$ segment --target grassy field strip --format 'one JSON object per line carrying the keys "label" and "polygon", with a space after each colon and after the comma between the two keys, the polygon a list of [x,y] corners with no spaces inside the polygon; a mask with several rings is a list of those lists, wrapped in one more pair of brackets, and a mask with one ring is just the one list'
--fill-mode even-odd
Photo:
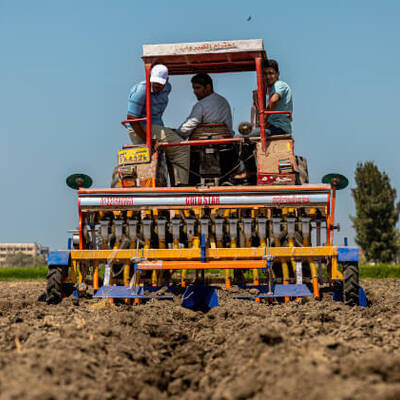
{"label": "grassy field strip", "polygon": [[376,265],[361,265],[359,271],[360,279],[400,279],[400,264],[393,265],[381,264]]}
{"label": "grassy field strip", "polygon": [[41,266],[39,267],[24,267],[4,268],[0,268],[0,281],[31,280],[45,280],[47,275],[47,266]]}
{"label": "grassy field strip", "polygon": [[[26,267],[4,268],[0,268],[0,281],[30,280],[45,280],[47,273],[47,266],[42,266],[40,267]],[[360,279],[400,279],[400,264],[394,265],[378,264],[376,265],[361,265],[359,271]],[[212,274],[216,274],[220,273],[223,278],[223,271],[212,271]],[[103,272],[101,268],[101,272]]]}

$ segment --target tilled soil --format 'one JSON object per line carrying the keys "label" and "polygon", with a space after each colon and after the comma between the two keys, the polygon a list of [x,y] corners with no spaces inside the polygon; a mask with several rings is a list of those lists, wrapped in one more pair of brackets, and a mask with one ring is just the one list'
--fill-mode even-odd
{"label": "tilled soil", "polygon": [[303,304],[292,303],[276,305],[259,304],[229,298],[224,291],[220,292],[220,306],[205,314],[184,309],[178,303],[162,301],[136,306],[112,305],[104,301],[81,299],[79,307],[69,298],[58,305],[50,306],[36,300],[44,292],[45,283],[0,283],[0,399],[188,399],[371,399],[400,399],[400,281],[363,281],[372,304],[369,308],[349,308],[326,297],[320,302],[310,300]]}

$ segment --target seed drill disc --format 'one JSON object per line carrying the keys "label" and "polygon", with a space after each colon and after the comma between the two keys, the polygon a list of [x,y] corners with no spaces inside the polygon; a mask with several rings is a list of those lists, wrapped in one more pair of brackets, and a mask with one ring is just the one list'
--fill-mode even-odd
{"label": "seed drill disc", "polygon": [[83,174],[71,174],[66,180],[67,185],[71,188],[73,189],[88,188],[92,185],[92,179],[90,176]]}
{"label": "seed drill disc", "polygon": [[322,178],[322,183],[329,184],[333,186],[336,186],[336,190],[340,190],[346,188],[348,185],[348,179],[344,176],[340,174],[331,173],[326,175]]}

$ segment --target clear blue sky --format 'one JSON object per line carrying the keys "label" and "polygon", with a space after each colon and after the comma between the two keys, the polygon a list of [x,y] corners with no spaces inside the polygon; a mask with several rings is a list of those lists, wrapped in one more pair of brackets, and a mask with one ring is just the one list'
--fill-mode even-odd
{"label": "clear blue sky", "polygon": [[[294,132],[296,153],[307,157],[311,181],[318,182],[325,173],[339,172],[347,176],[354,188],[354,170],[358,161],[372,160],[389,175],[393,186],[400,190],[399,157],[400,54],[399,50],[400,28],[400,3],[396,1],[258,1],[236,2],[223,0],[195,2],[181,1],[54,1],[22,1],[0,0],[0,168],[1,186],[0,207],[1,211],[0,242],[39,242],[52,248],[66,247],[67,230],[77,226],[77,201],[75,193],[65,186],[65,178],[73,172],[84,172],[92,176],[96,187],[108,187],[118,148],[129,140],[120,123],[126,113],[128,92],[131,85],[143,79],[142,44],[262,38],[268,55],[280,62],[281,78],[290,84],[294,95]],[[234,114],[234,125],[249,118],[252,90],[255,86],[255,74],[216,75],[215,90],[230,100]],[[172,78],[173,90],[164,120],[166,125],[174,127],[186,117],[195,100],[189,85],[189,77]],[[337,220],[343,227],[335,242],[342,243],[344,236],[354,237],[348,216],[355,213],[350,188],[338,193]]]}

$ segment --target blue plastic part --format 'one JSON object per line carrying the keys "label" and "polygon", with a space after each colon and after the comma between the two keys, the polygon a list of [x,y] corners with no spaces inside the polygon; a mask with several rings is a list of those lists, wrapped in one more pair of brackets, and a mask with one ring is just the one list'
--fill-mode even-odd
{"label": "blue plastic part", "polygon": [[359,258],[359,252],[358,248],[350,247],[338,247],[337,252],[338,250],[338,262],[358,262]]}
{"label": "blue plastic part", "polygon": [[[174,298],[172,296],[143,295],[145,291],[150,292],[156,292],[162,288],[160,287],[137,287],[133,289],[128,286],[102,286],[96,293],[93,297],[96,298],[130,298],[153,299],[166,299],[170,300]],[[171,289],[168,290],[171,292]]]}
{"label": "blue plastic part", "polygon": [[67,266],[69,265],[70,257],[70,251],[68,250],[62,251],[58,250],[60,251],[52,251],[49,253],[48,262],[48,266]]}
{"label": "blue plastic part", "polygon": [[265,298],[292,297],[312,297],[313,295],[309,288],[304,284],[287,284],[289,285],[281,284],[275,284],[271,286],[271,290],[272,294],[268,293],[268,285],[252,286],[242,286],[242,288],[247,289],[255,288],[259,290],[260,293],[256,295],[240,296],[236,296],[233,298],[242,299]]}
{"label": "blue plastic part", "polygon": [[368,307],[368,302],[367,298],[366,293],[362,287],[363,286],[359,286],[359,306],[364,307]]}
{"label": "blue plastic part", "polygon": [[201,262],[204,263],[206,262],[206,247],[205,234],[202,234],[201,237],[201,242],[200,246],[201,250]]}
{"label": "blue plastic part", "polygon": [[343,293],[341,289],[341,288],[338,289],[333,292],[333,293],[332,297],[333,301],[343,302]]}
{"label": "blue plastic part", "polygon": [[[366,293],[362,286],[359,286],[359,306],[362,307],[368,307],[368,302],[367,298]],[[338,289],[333,292],[333,300],[336,301],[343,302],[343,294],[341,289]]]}
{"label": "blue plastic part", "polygon": [[186,288],[183,297],[182,306],[189,309],[206,311],[219,305],[218,295],[215,287],[204,285],[193,285]]}
{"label": "blue plastic part", "polygon": [[[201,262],[204,263],[206,262],[206,243],[205,234],[202,234],[201,237],[201,242],[200,246],[201,252]],[[205,279],[205,272],[203,268],[201,271],[201,282],[204,283]]]}
{"label": "blue plastic part", "polygon": [[72,248],[73,239],[72,238],[68,238],[67,246],[68,250],[71,250]]}

